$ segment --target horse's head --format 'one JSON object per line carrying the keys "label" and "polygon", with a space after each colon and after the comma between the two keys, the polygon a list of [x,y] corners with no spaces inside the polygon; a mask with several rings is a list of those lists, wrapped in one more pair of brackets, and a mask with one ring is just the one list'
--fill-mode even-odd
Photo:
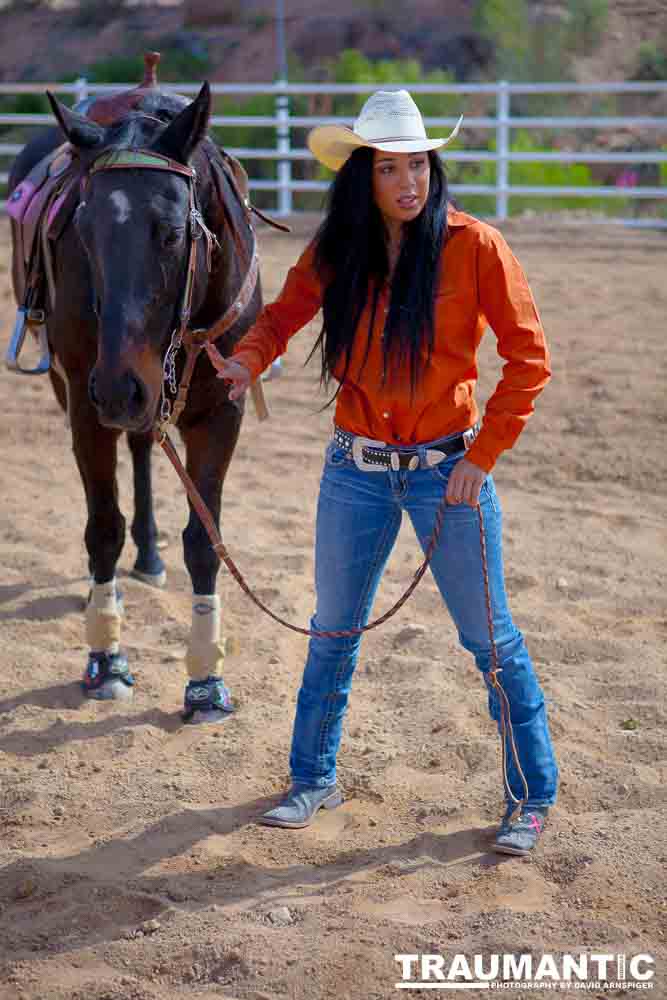
{"label": "horse's head", "polygon": [[[147,430],[155,418],[163,381],[163,357],[172,332],[180,326],[180,314],[185,292],[191,235],[190,220],[190,185],[195,183],[186,174],[164,169],[129,168],[123,155],[124,169],[104,169],[106,153],[139,149],[167,157],[176,164],[187,165],[199,143],[205,138],[210,112],[210,90],[206,83],[195,100],[186,105],[175,103],[175,117],[165,123],[146,111],[133,114],[106,128],[50,99],[64,134],[81,157],[84,179],[82,199],[75,215],[75,228],[90,266],[93,298],[91,305],[97,315],[98,335],[97,359],[90,376],[89,392],[103,425],[129,430]],[[198,272],[194,280],[193,313],[206,295],[201,254],[197,254]]]}

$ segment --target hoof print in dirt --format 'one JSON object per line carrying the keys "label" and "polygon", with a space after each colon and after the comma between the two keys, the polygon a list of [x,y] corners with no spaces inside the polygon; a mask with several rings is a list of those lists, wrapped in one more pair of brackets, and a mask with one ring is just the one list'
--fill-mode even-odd
{"label": "hoof print in dirt", "polygon": [[127,659],[123,653],[108,654],[104,653],[90,653],[82,683],[83,691],[88,698],[99,700],[132,700],[135,680],[129,670]]}

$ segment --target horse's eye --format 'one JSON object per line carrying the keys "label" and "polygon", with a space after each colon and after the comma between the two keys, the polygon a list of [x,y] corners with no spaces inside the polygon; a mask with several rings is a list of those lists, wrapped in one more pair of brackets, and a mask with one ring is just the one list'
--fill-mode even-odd
{"label": "horse's eye", "polygon": [[181,241],[183,234],[183,229],[173,228],[164,230],[161,234],[161,243],[164,248],[171,248],[177,246]]}

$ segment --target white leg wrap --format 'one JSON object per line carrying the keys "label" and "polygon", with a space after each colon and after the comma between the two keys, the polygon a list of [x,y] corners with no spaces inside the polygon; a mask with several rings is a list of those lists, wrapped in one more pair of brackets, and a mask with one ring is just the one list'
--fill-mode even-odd
{"label": "white leg wrap", "polygon": [[116,595],[116,580],[114,579],[102,584],[93,583],[91,598],[86,611],[86,631],[88,644],[93,652],[102,652],[117,653],[119,649],[121,617]]}
{"label": "white leg wrap", "polygon": [[224,662],[224,639],[221,634],[221,612],[219,595],[192,595],[192,625],[187,649],[186,664],[190,680],[203,680],[212,675],[221,676]]}

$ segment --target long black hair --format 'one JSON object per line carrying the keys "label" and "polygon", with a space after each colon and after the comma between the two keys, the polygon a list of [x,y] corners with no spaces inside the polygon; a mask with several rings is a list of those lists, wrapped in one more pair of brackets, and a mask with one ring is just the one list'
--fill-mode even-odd
{"label": "long black hair", "polygon": [[[336,176],[329,191],[326,215],[315,237],[315,265],[325,288],[323,299],[323,326],[309,358],[319,349],[321,356],[321,382],[326,387],[341,360],[343,368],[339,386],[330,403],[336,398],[348,372],[354,337],[371,287],[373,297],[364,361],[368,358],[380,291],[389,273],[386,227],[373,195],[373,148],[361,147],[353,152]],[[441,252],[447,237],[447,180],[440,158],[435,151],[429,151],[430,181],[427,201],[419,215],[405,225],[403,242],[392,281],[390,306],[383,337],[383,382],[390,381],[403,369],[406,357],[409,363],[410,386],[413,396],[426,364],[430,363],[434,342],[434,295],[437,287]],[[422,358],[426,347],[426,362]]]}

